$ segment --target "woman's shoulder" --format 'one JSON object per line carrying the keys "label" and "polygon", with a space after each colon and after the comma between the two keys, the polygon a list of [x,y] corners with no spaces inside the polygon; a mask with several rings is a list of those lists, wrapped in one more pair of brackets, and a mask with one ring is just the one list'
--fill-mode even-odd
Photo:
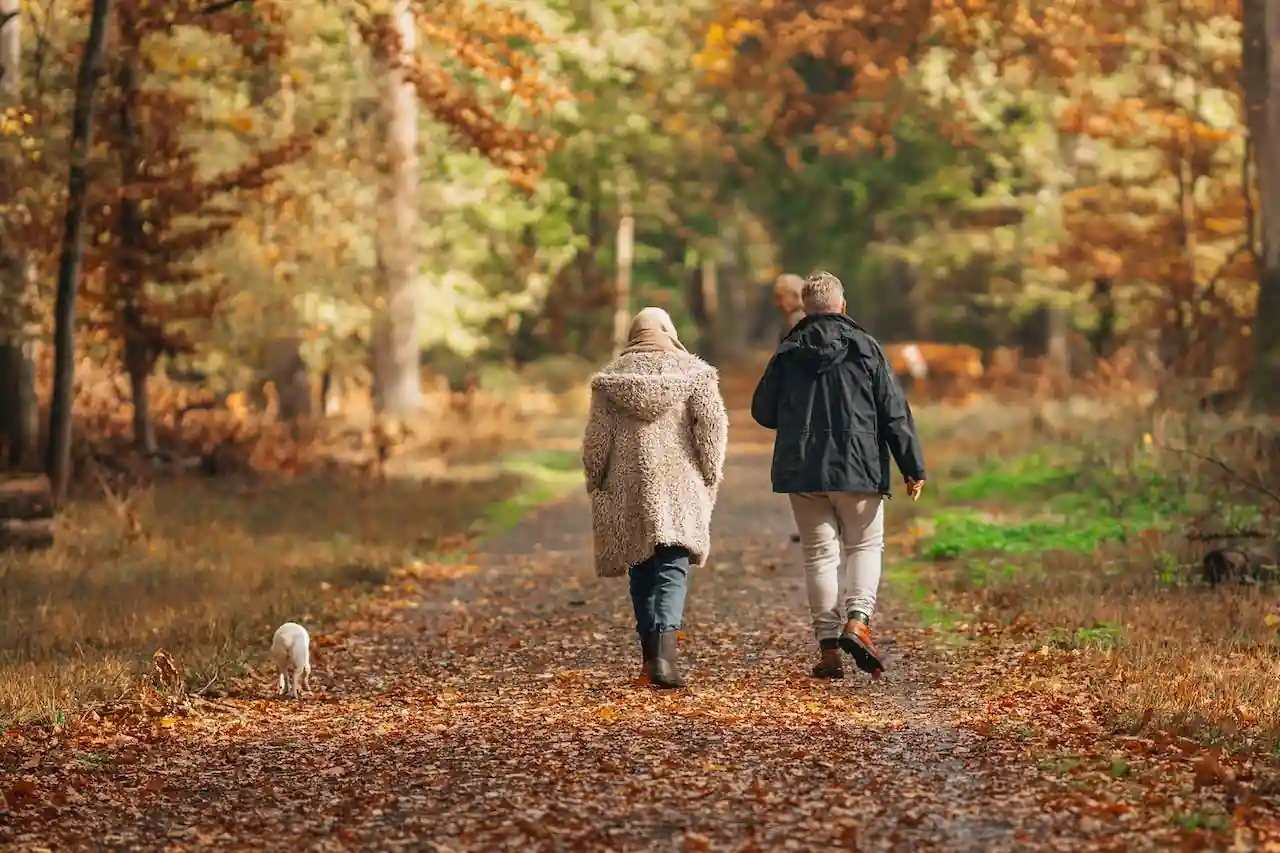
{"label": "woman's shoulder", "polygon": [[703,378],[713,380],[719,378],[717,369],[696,355],[680,351],[659,353],[633,353],[621,355],[603,367],[593,378],[621,374],[644,376],[685,375],[691,378]]}

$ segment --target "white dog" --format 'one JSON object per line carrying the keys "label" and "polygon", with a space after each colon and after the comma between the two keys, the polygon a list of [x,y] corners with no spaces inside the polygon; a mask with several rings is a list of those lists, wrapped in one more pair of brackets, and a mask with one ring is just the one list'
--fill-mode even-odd
{"label": "white dog", "polygon": [[295,699],[299,697],[300,689],[311,692],[309,680],[311,669],[309,658],[309,635],[305,628],[295,622],[288,622],[279,627],[274,635],[272,645],[272,655],[278,671],[278,693],[283,694],[288,693],[289,698]]}

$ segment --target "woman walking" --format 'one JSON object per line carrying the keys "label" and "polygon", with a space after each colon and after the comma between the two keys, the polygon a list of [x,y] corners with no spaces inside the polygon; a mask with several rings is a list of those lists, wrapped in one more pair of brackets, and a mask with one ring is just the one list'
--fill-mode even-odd
{"label": "woman walking", "polygon": [[591,379],[592,407],[582,446],[587,490],[591,498],[597,575],[607,578],[630,574],[630,589],[642,654],[642,673],[658,688],[680,688],[686,684],[678,663],[677,638],[681,625],[690,568],[705,564],[710,545],[710,521],[722,475],[727,442],[728,421],[715,369],[683,348],[668,314],[658,307],[641,310],[632,321],[626,349]]}

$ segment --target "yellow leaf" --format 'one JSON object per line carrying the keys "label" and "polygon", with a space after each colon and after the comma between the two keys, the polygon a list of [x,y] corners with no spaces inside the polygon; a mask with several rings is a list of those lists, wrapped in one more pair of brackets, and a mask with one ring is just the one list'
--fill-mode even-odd
{"label": "yellow leaf", "polygon": [[1265,616],[1264,623],[1267,627],[1275,627],[1280,624],[1280,615],[1272,613]]}
{"label": "yellow leaf", "polygon": [[593,715],[602,722],[611,723],[617,720],[620,716],[616,710],[608,706],[601,706],[595,710]]}
{"label": "yellow leaf", "polygon": [[160,726],[164,728],[171,728],[175,726],[177,722],[177,718],[170,716],[164,716],[159,722]]}

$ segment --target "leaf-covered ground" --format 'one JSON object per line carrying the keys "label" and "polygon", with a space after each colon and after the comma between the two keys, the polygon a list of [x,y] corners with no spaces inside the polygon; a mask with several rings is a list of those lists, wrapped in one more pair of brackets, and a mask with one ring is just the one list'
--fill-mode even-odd
{"label": "leaf-covered ground", "polygon": [[624,583],[592,577],[587,506],[580,494],[536,512],[464,564],[422,568],[434,578],[418,601],[394,600],[338,633],[317,639],[315,695],[297,703],[276,700],[269,676],[247,685],[242,695],[115,718],[56,734],[0,737],[4,813],[0,815],[0,844],[19,850],[580,850],[1007,850],[1278,849],[1275,780],[1247,760],[1206,753],[1197,745],[1146,733],[1128,739],[1105,730],[1088,699],[1064,689],[1060,699],[988,691],[992,676],[1054,663],[1016,648],[976,656],[923,628],[908,586],[887,582],[876,627],[890,662],[884,679],[817,683],[806,676],[813,652],[786,500],[769,492],[766,447],[740,442],[733,449],[717,518],[713,562],[694,576],[685,627],[689,690],[663,694],[636,684],[638,656]]}

